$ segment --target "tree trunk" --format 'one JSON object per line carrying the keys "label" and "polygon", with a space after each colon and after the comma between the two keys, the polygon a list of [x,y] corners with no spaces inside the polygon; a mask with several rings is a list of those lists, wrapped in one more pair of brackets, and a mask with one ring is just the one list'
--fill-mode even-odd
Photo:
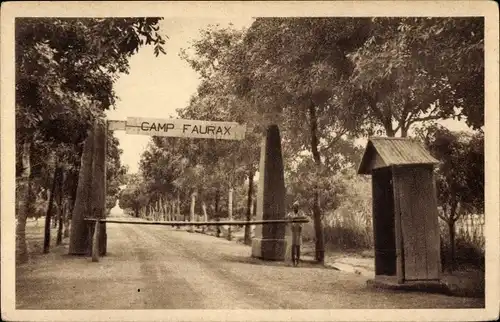
{"label": "tree trunk", "polygon": [[[217,189],[216,192],[215,196],[214,215],[217,222],[220,221],[219,211],[220,193],[219,189]],[[221,230],[219,225],[217,225],[216,228],[216,237],[220,237]]]}
{"label": "tree trunk", "polygon": [[407,137],[408,131],[408,126],[401,126],[401,137]]}
{"label": "tree trunk", "polygon": [[177,215],[180,221],[181,217],[180,219],[181,213],[181,209],[180,194],[177,195],[177,200],[176,204],[177,208]]}
{"label": "tree trunk", "polygon": [[[196,198],[196,194],[192,192],[191,197],[190,215],[189,220],[190,222],[194,222],[195,220],[195,210]],[[192,226],[189,226],[189,230],[190,232],[194,232],[194,226],[190,225]]]}
{"label": "tree trunk", "polygon": [[321,210],[319,206],[319,193],[316,187],[314,194],[313,207],[314,225],[316,238],[315,245],[315,259],[320,263],[324,263],[324,235],[321,218]]}
{"label": "tree trunk", "polygon": [[63,238],[65,238],[69,237],[69,218],[72,211],[72,207],[73,203],[72,199],[68,199],[65,203],[65,209],[66,207],[64,218],[64,225]]}
{"label": "tree trunk", "polygon": [[89,203],[92,180],[92,166],[94,137],[94,131],[92,128],[85,142],[81,160],[76,197],[74,208],[71,221],[71,229],[69,247],[69,254],[76,255],[83,255],[87,254],[88,248],[88,236],[89,232],[88,227],[83,218],[90,213],[91,208]]}
{"label": "tree trunk", "polygon": [[[181,219],[180,215],[181,211],[180,206],[180,194],[179,192],[177,193],[176,206],[175,204],[176,210],[175,217],[177,221],[180,221]],[[178,229],[180,229],[180,226],[178,225],[175,227]]]}
{"label": "tree trunk", "polygon": [[62,193],[61,192],[64,207],[64,211],[63,224],[64,222],[63,238],[69,238],[70,221],[74,207],[74,202],[76,198],[76,193],[78,182],[79,166],[74,170],[66,170],[63,178]]}
{"label": "tree trunk", "polygon": [[171,221],[175,221],[175,202],[172,200],[171,199],[168,203],[168,220]]}
{"label": "tree trunk", "polygon": [[165,221],[166,215],[166,213],[164,203],[163,197],[160,197],[159,202],[159,217],[161,221]]}
{"label": "tree trunk", "polygon": [[58,226],[57,237],[56,241],[56,245],[60,245],[62,244],[63,234],[63,217],[65,213],[64,209],[63,207],[59,207],[58,222],[59,220]]}
{"label": "tree trunk", "polygon": [[455,271],[455,221],[451,219],[446,223],[448,224],[450,243],[450,254],[449,267],[451,271]]}
{"label": "tree trunk", "polygon": [[62,188],[64,174],[62,169],[61,167],[61,172],[57,187],[57,202],[56,202],[58,206],[58,229],[57,234],[56,245],[61,245],[63,237],[63,219],[65,212],[65,208],[63,204],[63,186]]}
{"label": "tree trunk", "polygon": [[18,207],[16,230],[16,262],[23,263],[28,260],[28,253],[25,235],[26,227],[26,222],[28,214],[28,210],[30,207],[29,201],[30,187],[30,178],[31,172],[30,157],[31,139],[25,139],[22,152],[22,164],[23,170],[18,180],[18,192],[16,199],[18,202]]}
{"label": "tree trunk", "polygon": [[[63,238],[68,238],[70,234],[70,221],[72,217],[76,199],[76,195],[78,186],[78,182],[80,167],[78,164],[73,170],[66,170],[64,177],[63,193],[62,193],[64,200],[65,207],[64,226]],[[82,153],[81,149],[79,149],[78,155],[81,160]]]}
{"label": "tree trunk", "polygon": [[[246,219],[247,221],[251,221],[252,211],[252,205],[253,185],[254,171],[250,169],[248,176],[249,181],[248,182],[247,204],[246,215]],[[251,226],[249,225],[245,225],[244,242],[247,245],[251,245],[252,240],[251,239]]]}
{"label": "tree trunk", "polygon": [[449,247],[448,266],[450,271],[454,271],[455,269],[455,223],[457,219],[456,215],[458,207],[458,203],[453,201],[451,204],[450,209],[449,217],[445,219],[448,226],[449,234]]}
{"label": "tree trunk", "polygon": [[392,124],[390,125],[386,125],[384,126],[386,133],[387,136],[390,137],[395,137],[395,132],[392,126]]}
{"label": "tree trunk", "polygon": [[55,216],[52,216],[52,213],[51,216],[52,228],[57,228],[57,225],[59,218],[58,216],[59,210],[57,207],[57,203],[56,205],[56,209],[55,213],[56,212]]}
{"label": "tree trunk", "polygon": [[165,220],[168,221],[172,221],[171,214],[172,214],[171,209],[171,203],[169,199],[165,199],[164,202],[164,206]]}
{"label": "tree trunk", "polygon": [[[324,263],[324,235],[321,218],[321,210],[319,206],[319,189],[317,185],[315,185],[314,190],[313,211],[313,215],[315,231],[316,240],[315,245],[315,259],[320,263]],[[311,142],[311,151],[313,155],[314,160],[316,164],[316,175],[319,171],[321,166],[321,160],[318,148],[317,123],[316,108],[312,101],[309,107],[310,126]]]}
{"label": "tree trunk", "polygon": [[52,221],[51,220],[53,205],[55,191],[57,182],[58,172],[60,171],[58,165],[56,165],[56,169],[55,169],[51,188],[50,193],[45,219],[44,234],[44,238],[43,253],[47,253],[49,252],[50,242],[50,226]]}
{"label": "tree trunk", "polygon": [[174,221],[174,215],[175,211],[174,206],[174,202],[168,199],[167,200],[165,206],[166,216],[166,220],[169,221]]}
{"label": "tree trunk", "polygon": [[[232,221],[233,217],[233,194],[234,190],[231,186],[231,188],[229,188],[228,199],[228,213],[229,221]],[[228,232],[227,239],[230,240],[232,239],[232,229],[231,231],[232,226],[230,224],[228,227]]]}
{"label": "tree trunk", "polygon": [[218,218],[219,218],[219,209],[220,193],[219,189],[217,189],[215,195],[214,213],[215,217]]}
{"label": "tree trunk", "polygon": [[[208,213],[207,215],[206,205],[204,201],[203,200],[202,205],[203,217],[205,222],[209,221],[208,220]],[[206,230],[208,226],[202,226],[202,232],[205,233],[205,229]]]}

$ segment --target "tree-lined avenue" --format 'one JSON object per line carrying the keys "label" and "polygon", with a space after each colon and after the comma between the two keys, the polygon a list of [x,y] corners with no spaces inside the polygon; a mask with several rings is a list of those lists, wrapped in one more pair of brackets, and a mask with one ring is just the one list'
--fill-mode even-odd
{"label": "tree-lined avenue", "polygon": [[[421,308],[437,308],[480,307],[485,304],[483,299],[462,298],[435,294],[376,291],[366,286],[366,277],[306,263],[298,267],[293,267],[281,262],[264,262],[250,257],[250,247],[211,236],[158,226],[109,224],[107,228],[108,234],[108,254],[97,263],[91,263],[88,257],[61,256],[55,249],[50,255],[38,258],[40,262],[29,271],[27,265],[18,269],[16,300],[18,309],[251,309],[295,309],[382,308],[413,308],[417,302]],[[122,220],[141,220],[132,218],[116,218]],[[68,296],[68,290],[72,290],[72,295]]]}

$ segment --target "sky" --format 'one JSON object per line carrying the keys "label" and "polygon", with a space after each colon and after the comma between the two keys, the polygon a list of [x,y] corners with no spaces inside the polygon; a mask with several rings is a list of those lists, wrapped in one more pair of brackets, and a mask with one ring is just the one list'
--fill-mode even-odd
{"label": "sky", "polygon": [[[223,27],[233,24],[235,28],[249,27],[254,19],[250,18],[227,19],[215,18],[189,18],[166,18],[160,22],[160,32],[168,37],[165,45],[166,55],[154,56],[152,47],[143,47],[129,60],[130,72],[121,76],[115,84],[115,92],[119,98],[114,110],[108,111],[107,116],[108,120],[124,120],[128,117],[147,117],[164,119],[177,116],[176,110],[187,106],[190,98],[195,92],[200,81],[197,73],[184,61],[180,59],[179,54],[182,48],[187,49],[192,41],[200,37],[200,30],[211,24],[218,24]],[[123,131],[115,131],[114,135],[118,138],[122,150],[121,163],[129,167],[129,173],[136,173],[141,155],[150,140],[149,136],[127,134]],[[453,130],[469,130],[464,122],[448,120],[440,122]],[[360,139],[357,143],[364,145],[367,140]]]}

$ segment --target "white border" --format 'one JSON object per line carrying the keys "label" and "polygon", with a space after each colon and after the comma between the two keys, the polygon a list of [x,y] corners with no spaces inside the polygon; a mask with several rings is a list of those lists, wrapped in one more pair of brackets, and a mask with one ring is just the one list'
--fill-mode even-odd
{"label": "white border", "polygon": [[[1,12],[1,118],[1,224],[1,297],[2,320],[70,321],[85,320],[89,321],[108,320],[129,321],[162,320],[191,321],[195,320],[238,321],[244,320],[295,321],[362,320],[368,321],[385,320],[429,320],[452,321],[475,320],[494,320],[499,315],[499,183],[499,64],[499,28],[498,5],[492,1],[388,1],[268,2],[121,2],[12,2],[2,3]],[[31,17],[54,16],[81,16],[94,17],[125,16],[204,17],[209,16],[220,17],[295,16],[485,16],[485,78],[486,94],[485,98],[486,166],[486,221],[485,225],[486,241],[486,309],[426,309],[404,310],[293,310],[184,310],[147,310],[59,311],[15,310],[14,253],[15,249],[14,204],[15,161],[14,119],[14,18],[20,16]]]}

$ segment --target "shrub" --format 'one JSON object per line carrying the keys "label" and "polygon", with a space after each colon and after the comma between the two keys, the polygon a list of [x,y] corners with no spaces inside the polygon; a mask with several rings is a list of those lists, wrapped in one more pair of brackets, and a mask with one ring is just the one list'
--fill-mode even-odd
{"label": "shrub", "polygon": [[[455,256],[454,261],[457,268],[475,268],[484,270],[485,262],[485,241],[482,228],[483,222],[479,221],[472,221],[466,229],[457,222],[455,242]],[[440,220],[440,228],[442,244],[441,247],[441,253],[443,270],[448,270],[452,268],[451,257],[450,259],[451,253],[449,242],[449,233],[445,223]]]}

